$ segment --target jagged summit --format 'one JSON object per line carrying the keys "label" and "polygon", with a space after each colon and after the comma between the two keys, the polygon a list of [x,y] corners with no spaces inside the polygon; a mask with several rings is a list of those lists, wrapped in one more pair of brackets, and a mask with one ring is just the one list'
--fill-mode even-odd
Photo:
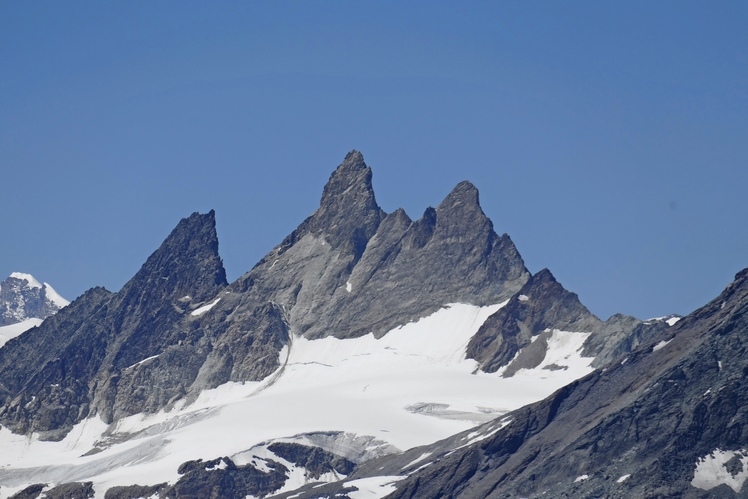
{"label": "jagged summit", "polygon": [[357,191],[350,194],[362,194],[366,197],[374,201],[374,195],[371,181],[372,177],[371,168],[366,165],[363,155],[358,151],[353,150],[347,154],[343,161],[332,174],[327,184],[325,185],[321,201],[321,207],[334,200],[335,197],[345,195],[352,190]]}
{"label": "jagged summit", "polygon": [[463,180],[456,185],[439,206],[440,209],[445,209],[449,207],[455,207],[461,204],[464,204],[473,207],[479,207],[479,193],[477,187],[467,180]]}
{"label": "jagged summit", "polygon": [[477,189],[468,182],[461,182],[436,209],[428,207],[421,219],[413,222],[401,208],[388,215],[377,206],[371,182],[371,171],[358,151],[352,151],[333,173],[324,190],[320,207],[251,270],[230,287],[236,291],[249,294],[244,301],[257,304],[269,301],[284,306],[292,330],[307,337],[335,336],[350,337],[369,333],[382,334],[396,326],[425,316],[452,302],[486,305],[498,303],[508,298],[523,285],[529,274],[515,246],[507,235],[498,236],[478,204]]}

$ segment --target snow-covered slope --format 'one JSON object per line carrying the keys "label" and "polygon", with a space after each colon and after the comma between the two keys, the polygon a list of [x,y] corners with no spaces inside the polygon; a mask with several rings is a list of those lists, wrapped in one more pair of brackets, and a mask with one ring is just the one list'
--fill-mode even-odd
{"label": "snow-covered slope", "polygon": [[9,340],[18,336],[24,332],[42,323],[44,319],[34,318],[29,318],[17,323],[0,327],[0,348]]}
{"label": "snow-covered slope", "polygon": [[[590,372],[591,358],[581,358],[582,344],[589,334],[553,331],[548,356],[535,370],[521,370],[509,378],[477,371],[477,362],[464,356],[467,343],[487,318],[505,304],[482,307],[454,303],[425,318],[395,329],[377,340],[372,334],[354,339],[327,338],[311,340],[296,336],[281,353],[281,369],[260,383],[228,383],[204,392],[189,405],[181,401],[169,411],[125,418],[109,427],[96,417],[82,422],[61,442],[46,442],[0,430],[0,472],[0,497],[6,497],[30,484],[93,481],[98,497],[114,485],[152,485],[166,481],[176,482],[178,465],[188,460],[230,457],[238,463],[251,462],[254,448],[258,458],[266,457],[262,443],[306,438],[302,435],[328,431],[328,448],[350,456],[376,455],[434,442],[546,396],[567,383]],[[304,480],[297,470],[291,477],[293,484],[302,484]]]}

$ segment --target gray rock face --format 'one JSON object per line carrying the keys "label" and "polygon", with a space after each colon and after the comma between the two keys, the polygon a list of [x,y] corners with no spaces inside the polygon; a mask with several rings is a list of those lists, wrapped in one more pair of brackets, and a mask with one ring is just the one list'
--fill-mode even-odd
{"label": "gray rock face", "polygon": [[585,343],[582,355],[595,358],[591,366],[596,368],[604,366],[610,363],[621,359],[641,344],[653,338],[661,336],[670,326],[665,320],[657,320],[643,321],[633,317],[620,314],[615,314],[605,322],[602,326],[591,335]]}
{"label": "gray rock face", "polygon": [[[534,368],[544,359],[549,328],[575,332],[591,332],[602,328],[603,323],[583,306],[576,295],[566,290],[558,283],[549,270],[545,269],[531,277],[518,293],[511,298],[505,307],[490,316],[470,342],[467,348],[467,356],[480,362],[482,371],[493,372],[515,360],[514,364],[504,375],[510,375],[519,368]],[[525,348],[522,358],[514,357]],[[533,342],[533,336],[539,339]]]}
{"label": "gray rock face", "polygon": [[[434,464],[399,483],[397,491],[388,497],[459,497],[466,498],[505,497],[747,497],[748,481],[737,481],[748,443],[748,388],[745,381],[748,370],[748,272],[746,268],[718,298],[639,346],[622,362],[615,363],[557,391],[547,399],[504,416],[511,423],[491,435],[488,428],[478,430],[490,436],[480,442],[449,453],[435,453]],[[706,483],[695,480],[697,466],[718,450],[738,452],[734,458],[720,466],[735,482],[724,479]],[[454,448],[459,437],[452,437],[449,443]],[[434,445],[434,449],[444,448],[445,442]]]}
{"label": "gray rock face", "polygon": [[14,324],[29,318],[35,318],[44,319],[55,313],[68,302],[63,299],[46,283],[40,284],[31,276],[27,274],[14,273],[0,284],[0,326]]}
{"label": "gray rock face", "polygon": [[360,153],[353,150],[333,174],[324,192],[319,209],[244,276],[231,286],[231,292],[242,293],[241,307],[248,308],[269,300],[285,309],[291,329],[310,338],[332,335],[342,338],[359,336],[372,332],[379,336],[394,327],[425,316],[450,302],[463,302],[485,305],[505,300],[520,288],[529,275],[519,254],[508,236],[498,236],[479,205],[477,189],[468,182],[461,182],[436,209],[428,208],[421,219],[414,222],[401,209],[387,215],[377,206],[371,186],[371,171],[364,163]]}

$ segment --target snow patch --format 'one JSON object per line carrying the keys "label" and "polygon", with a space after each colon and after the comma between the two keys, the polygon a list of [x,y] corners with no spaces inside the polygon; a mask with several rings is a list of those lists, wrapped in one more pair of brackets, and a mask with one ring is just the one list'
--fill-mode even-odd
{"label": "snow patch", "polygon": [[519,295],[518,300],[524,302],[529,300],[529,297],[526,295],[522,294],[523,295]]}
{"label": "snow patch", "polygon": [[349,280],[347,283],[346,281],[346,291],[350,293],[352,290],[352,286]]}
{"label": "snow patch", "polygon": [[708,455],[701,458],[697,461],[691,485],[702,490],[709,490],[723,484],[729,486],[734,492],[738,493],[741,489],[748,476],[748,450],[744,449],[737,451],[724,451],[718,448]]}
{"label": "snow patch", "polygon": [[345,483],[346,486],[355,486],[358,490],[351,492],[346,492],[351,499],[379,499],[393,492],[396,488],[395,483],[406,478],[405,476],[380,476],[354,480]]}
{"label": "snow patch", "polygon": [[574,483],[580,482],[585,480],[589,479],[589,475],[585,474],[584,474],[575,478]]}
{"label": "snow patch", "polygon": [[404,468],[408,468],[425,459],[431,455],[432,455],[432,452],[425,452],[420,456],[406,465]]}
{"label": "snow patch", "polygon": [[44,286],[44,290],[47,298],[54,304],[59,308],[63,308],[67,306],[70,302],[57,293],[52,287],[52,286],[45,282],[43,286]]}
{"label": "snow patch", "polygon": [[[560,376],[568,376],[569,382],[586,375],[595,370],[590,366],[595,357],[582,357],[584,343],[591,333],[562,331],[557,329],[553,329],[550,337],[547,341],[547,350],[543,361],[536,367],[532,369],[520,369],[514,376],[548,379]],[[530,341],[536,341],[537,336]]]}
{"label": "snow patch", "polygon": [[652,352],[658,351],[664,347],[672,341],[672,337],[670,340],[664,340],[655,345],[652,349]]}
{"label": "snow patch", "polygon": [[144,359],[129,366],[124,369],[124,371],[126,371],[143,364],[160,356],[160,354],[157,354]]}
{"label": "snow patch", "polygon": [[223,470],[227,469],[228,465],[226,461],[222,458],[221,458],[219,462],[216,465],[212,465],[205,468],[206,471],[219,470]]}
{"label": "snow patch", "polygon": [[204,314],[213,308],[221,299],[221,297],[217,298],[212,302],[208,304],[202,306],[192,311],[190,315],[196,317]]}
{"label": "snow patch", "polygon": [[616,482],[616,483],[620,483],[619,484],[624,482],[632,475],[628,474],[625,474],[617,479]]}
{"label": "snow patch", "polygon": [[665,321],[669,326],[673,326],[675,324],[679,321],[680,321],[681,317],[671,317]]}

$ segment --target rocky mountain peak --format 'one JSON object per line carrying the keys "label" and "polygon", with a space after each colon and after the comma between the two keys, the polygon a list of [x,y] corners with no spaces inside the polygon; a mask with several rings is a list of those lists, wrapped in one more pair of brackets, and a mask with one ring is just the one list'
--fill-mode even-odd
{"label": "rocky mountain peak", "polygon": [[438,214],[450,213],[464,215],[478,215],[482,218],[487,218],[480,207],[478,190],[470,181],[463,181],[458,183],[439,205],[436,210]]}
{"label": "rocky mountain peak", "polygon": [[368,241],[375,233],[385,214],[377,204],[372,185],[372,172],[370,167],[366,165],[362,154],[354,150],[347,154],[343,161],[332,174],[324,188],[319,209],[291,236],[294,241],[300,239],[305,233],[310,232],[323,236],[332,245],[353,253],[355,260],[359,257]]}
{"label": "rocky mountain peak", "polygon": [[42,284],[30,274],[14,272],[0,284],[0,326],[14,324],[32,318],[45,319],[70,303],[63,298],[47,283]]}
{"label": "rocky mountain peak", "polygon": [[324,188],[320,206],[320,211],[336,210],[347,205],[367,211],[378,211],[379,207],[376,202],[372,185],[372,169],[366,165],[362,154],[354,150],[347,154],[343,161],[332,174]]}
{"label": "rocky mountain peak", "polygon": [[480,206],[478,189],[471,183],[467,181],[462,181],[453,189],[437,207],[435,211],[437,222],[443,232],[444,236],[450,239],[455,238],[472,237],[476,235],[484,237],[489,235],[493,236],[493,225]]}
{"label": "rocky mountain peak", "polygon": [[130,297],[133,293],[147,295],[149,299],[158,297],[162,298],[179,299],[188,295],[193,301],[201,301],[212,297],[219,289],[227,284],[225,270],[218,252],[218,241],[215,223],[215,213],[212,209],[208,214],[195,213],[181,220],[161,245],[147,260],[138,272],[123,288],[117,295]]}

